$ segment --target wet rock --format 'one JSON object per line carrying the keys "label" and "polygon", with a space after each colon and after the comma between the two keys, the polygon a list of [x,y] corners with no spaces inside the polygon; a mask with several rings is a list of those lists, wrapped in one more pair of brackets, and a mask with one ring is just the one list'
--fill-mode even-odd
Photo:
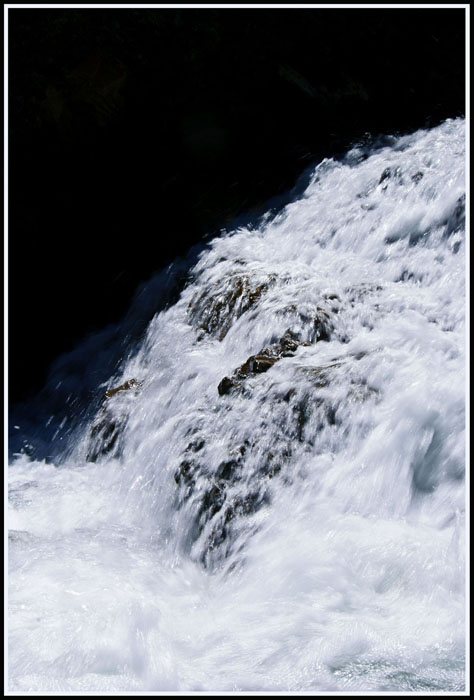
{"label": "wet rock", "polygon": [[[323,341],[328,342],[330,339],[330,329],[328,324],[323,322],[319,318],[314,324],[315,338],[315,342],[319,341]],[[321,312],[329,318],[325,312],[321,310]]]}
{"label": "wet rock", "polygon": [[219,395],[224,395],[228,393],[233,389],[240,386],[250,376],[268,371],[276,362],[285,357],[289,357],[293,356],[299,346],[304,345],[308,346],[310,344],[300,340],[292,331],[288,330],[286,332],[278,342],[261,350],[258,354],[249,357],[245,363],[235,371],[231,378],[225,376],[218,385],[218,391]]}
{"label": "wet rock", "polygon": [[382,185],[382,190],[386,190],[388,186],[390,180],[396,181],[400,184],[404,183],[403,182],[402,173],[400,167],[387,167],[382,173],[379,180],[379,185]]}
{"label": "wet rock", "polygon": [[372,398],[377,398],[379,394],[378,390],[373,387],[369,386],[366,382],[362,380],[358,382],[351,381],[347,396],[348,401],[352,403],[361,403],[366,401]]}
{"label": "wet rock", "polygon": [[210,472],[206,466],[206,460],[205,455],[200,454],[196,457],[195,455],[203,450],[206,441],[199,438],[190,442],[186,448],[185,453],[185,457],[180,463],[174,475],[174,479],[177,484],[185,487],[185,492],[182,497],[181,501],[185,500],[191,493],[191,487],[195,486],[196,478],[205,475],[211,480],[213,485],[224,487],[227,482],[235,482],[239,480],[240,476],[240,469],[242,462],[242,457],[246,454],[247,444],[240,445],[237,449],[229,448],[228,453],[228,458],[220,462],[217,468],[214,472]]}
{"label": "wet rock", "polygon": [[333,363],[333,364],[321,366],[306,366],[298,368],[298,371],[304,373],[310,382],[312,387],[318,388],[322,388],[328,385],[329,383],[328,369],[332,367],[337,367],[342,363]]}
{"label": "wet rock", "polygon": [[203,521],[201,532],[206,528],[206,545],[201,551],[200,561],[207,568],[212,568],[217,554],[217,561],[220,556],[229,554],[232,550],[233,545],[232,541],[234,532],[236,527],[244,527],[245,518],[254,514],[265,504],[269,502],[268,493],[257,488],[243,495],[239,495],[232,498],[226,498],[221,490],[214,489],[211,496],[212,502],[211,510],[214,509],[213,518],[209,520],[208,515],[209,511],[203,511]]}
{"label": "wet rock", "polygon": [[[309,365],[310,354],[288,368],[291,381],[268,383],[267,391],[254,393],[251,401],[218,403],[211,414],[199,418],[194,429],[188,435],[188,443],[179,461],[174,477],[176,484],[176,507],[186,509],[187,539],[193,557],[207,567],[211,568],[242,547],[248,534],[254,531],[255,521],[250,517],[271,501],[275,480],[282,484],[291,484],[301,469],[307,468],[306,455],[314,456],[327,452],[328,447],[344,428],[344,417],[348,404],[361,404],[369,400],[377,401],[377,391],[368,385],[364,369],[358,371],[357,364],[368,353],[361,351],[333,358],[323,365]],[[279,341],[251,357],[231,376],[221,382],[221,394],[244,389],[246,378],[268,370],[284,355],[292,356],[303,342],[289,330]],[[333,382],[347,390],[334,392],[327,390]],[[240,412],[235,421],[233,411]]]}
{"label": "wet rock", "polygon": [[224,395],[230,392],[230,391],[234,386],[235,385],[234,381],[230,378],[226,376],[221,380],[221,381],[218,386],[218,391],[219,395]]}
{"label": "wet rock", "polygon": [[142,384],[141,382],[137,382],[136,380],[132,378],[121,385],[117,387],[111,389],[105,392],[104,398],[109,398],[111,397],[120,391],[124,391],[133,388],[139,388]]}
{"label": "wet rock", "polygon": [[364,282],[357,285],[354,285],[346,288],[344,291],[348,296],[347,301],[353,307],[355,303],[363,301],[368,295],[373,294],[377,292],[382,291],[383,287],[381,285],[377,284],[368,283]]}
{"label": "wet rock", "polygon": [[89,446],[86,457],[87,461],[94,462],[104,456],[115,457],[120,453],[120,439],[128,419],[128,401],[118,406],[117,398],[122,398],[122,392],[127,392],[129,397],[134,396],[143,384],[133,378],[105,392],[102,398],[102,406],[93,423],[90,434]]}
{"label": "wet rock", "polygon": [[239,459],[231,458],[232,459],[222,461],[218,468],[216,472],[216,476],[221,480],[228,481],[234,478],[241,463]]}
{"label": "wet rock", "polygon": [[[327,309],[320,305],[306,304],[300,305],[294,304],[290,304],[281,309],[280,314],[286,318],[291,325],[289,330],[311,344],[320,341],[328,341],[334,329],[330,314]],[[326,296],[325,299],[332,302],[332,308],[338,308],[340,300],[336,295],[331,295],[330,297]]]}
{"label": "wet rock", "polygon": [[90,437],[90,445],[86,457],[87,461],[95,462],[101,457],[106,455],[113,456],[117,453],[119,435],[123,431],[126,420],[119,420],[106,414],[102,414],[99,419],[92,427]]}
{"label": "wet rock", "polygon": [[[206,454],[205,444],[197,450],[195,446],[204,442],[198,438],[187,445],[184,456],[173,477],[178,487],[176,504],[178,508],[189,508],[189,536],[193,546],[199,539],[201,552],[198,556],[202,563],[209,567],[212,563],[212,557],[218,548],[226,549],[232,546],[234,524],[242,517],[256,512],[262,504],[268,502],[267,483],[264,477],[271,478],[278,473],[289,454],[287,442],[277,440],[272,453],[265,452],[261,459],[257,458],[260,448],[258,439],[252,442],[245,439],[239,444],[233,444],[231,439],[227,447],[227,457],[217,463],[213,462],[213,450]],[[256,472],[250,482],[248,476],[248,459],[256,464]]]}
{"label": "wet rock", "polygon": [[177,485],[182,488],[179,500],[179,505],[182,505],[192,494],[196,485],[196,480],[200,475],[206,471],[203,462],[202,455],[195,456],[202,451],[206,444],[205,440],[201,436],[197,435],[188,444],[185,450],[183,458],[174,474],[174,479]]}
{"label": "wet rock", "polygon": [[193,299],[188,308],[188,312],[192,325],[201,330],[205,334],[211,335],[220,340],[224,338],[233,323],[248,310],[253,307],[276,279],[274,275],[267,276],[263,279],[252,279],[247,275],[236,274],[224,279],[217,292],[211,293],[208,289],[202,294]]}
{"label": "wet rock", "polygon": [[448,217],[445,223],[447,225],[443,236],[446,238],[459,231],[465,226],[465,207],[466,195],[464,194],[458,198],[454,207],[451,213]]}

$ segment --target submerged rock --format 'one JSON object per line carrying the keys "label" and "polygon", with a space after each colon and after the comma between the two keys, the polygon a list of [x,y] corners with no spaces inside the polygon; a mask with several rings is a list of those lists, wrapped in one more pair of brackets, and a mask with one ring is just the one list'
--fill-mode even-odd
{"label": "submerged rock", "polygon": [[301,345],[307,345],[289,331],[278,342],[250,358],[230,377],[224,378],[219,386],[221,395],[229,393],[231,400],[218,402],[211,412],[200,413],[193,428],[187,434],[186,447],[177,459],[174,472],[176,487],[176,508],[185,510],[187,527],[185,539],[193,557],[209,568],[220,563],[231,553],[239,550],[248,535],[254,532],[255,520],[251,517],[271,501],[275,482],[290,485],[300,472],[312,464],[319,454],[326,454],[340,438],[349,404],[377,401],[377,394],[357,368],[357,362],[366,355],[362,352],[335,357],[322,364],[309,364],[311,356],[302,357],[302,363],[293,362],[284,381],[278,375],[264,387],[256,385],[251,395],[242,390],[248,377],[267,371],[283,356],[292,356]]}
{"label": "submerged rock", "polygon": [[291,330],[287,330],[280,340],[276,343],[263,349],[257,354],[249,357],[245,363],[235,371],[231,378],[225,376],[218,385],[218,392],[220,396],[229,393],[232,389],[240,387],[245,380],[250,376],[268,371],[276,362],[285,357],[292,357],[295,353],[298,347],[302,345],[310,345],[309,343],[301,341]]}
{"label": "submerged rock", "polygon": [[398,184],[403,184],[403,178],[401,168],[398,166],[390,168],[390,167],[385,168],[380,177],[378,185],[382,185],[382,190],[384,191],[387,189],[389,180],[395,181]]}
{"label": "submerged rock", "polygon": [[260,278],[242,274],[235,274],[224,278],[216,291],[206,290],[194,298],[188,307],[188,313],[192,325],[209,335],[216,337],[219,341],[224,338],[233,323],[248,310],[254,306],[268,289],[277,280],[275,275],[266,275]]}
{"label": "submerged rock", "polygon": [[411,180],[416,184],[424,177],[424,173],[422,171],[418,171],[412,175]]}
{"label": "submerged rock", "polygon": [[95,462],[102,456],[107,455],[114,456],[118,450],[118,439],[120,434],[123,430],[126,422],[125,420],[120,420],[106,413],[102,413],[99,418],[92,427],[90,435],[90,443],[86,458],[89,462]]}
{"label": "submerged rock", "polygon": [[444,234],[446,238],[459,231],[465,227],[465,209],[466,195],[464,194],[458,198],[451,212],[447,218],[445,224],[446,226]]}
{"label": "submerged rock", "polygon": [[[235,544],[235,529],[245,527],[245,517],[256,513],[261,507],[269,502],[268,481],[280,471],[285,461],[289,458],[291,451],[288,440],[276,440],[273,451],[260,456],[260,443],[258,439],[244,439],[242,443],[237,445],[230,439],[226,449],[227,457],[213,463],[215,445],[211,441],[206,444],[203,440],[190,442],[173,478],[178,486],[176,507],[189,509],[189,531],[192,545],[201,542],[196,551],[197,557],[204,566],[212,567],[215,557],[226,556]],[[252,480],[248,479],[248,464],[256,464]]]}
{"label": "submerged rock", "polygon": [[[291,325],[289,330],[295,335],[306,340],[309,345],[319,341],[328,341],[334,331],[334,327],[327,309],[319,305],[307,304],[289,304],[281,309],[278,313],[286,318]],[[333,302],[330,311],[338,314],[339,308],[336,302],[341,300],[335,295],[329,295],[325,299]]]}
{"label": "submerged rock", "polygon": [[91,429],[89,445],[86,457],[87,461],[96,462],[101,456],[117,456],[120,451],[120,439],[128,419],[128,401],[124,402],[116,400],[123,397],[124,392],[130,397],[135,395],[142,385],[142,383],[133,378],[120,385],[106,391],[102,398],[102,406],[94,421]]}

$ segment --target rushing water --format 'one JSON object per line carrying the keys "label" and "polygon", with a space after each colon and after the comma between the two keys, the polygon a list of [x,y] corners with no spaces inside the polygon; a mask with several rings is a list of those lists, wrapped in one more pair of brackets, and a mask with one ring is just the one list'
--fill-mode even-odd
{"label": "rushing water", "polygon": [[96,397],[110,391],[54,457],[44,460],[20,451],[9,464],[9,688],[13,691],[453,691],[465,688],[465,361],[464,120],[450,120],[435,129],[352,149],[342,160],[325,159],[314,170],[304,195],[273,216],[215,239],[200,255],[177,302],[153,316],[142,341],[104,386],[95,387]]}

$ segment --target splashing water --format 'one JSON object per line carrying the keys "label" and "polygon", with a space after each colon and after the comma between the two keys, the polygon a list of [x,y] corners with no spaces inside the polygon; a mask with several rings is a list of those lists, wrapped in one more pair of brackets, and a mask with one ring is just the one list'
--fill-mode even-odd
{"label": "splashing water", "polygon": [[51,464],[18,453],[9,464],[9,685],[10,691],[451,691],[465,688],[464,514],[465,510],[465,358],[464,121],[457,118],[430,130],[352,150],[340,161],[326,159],[316,167],[304,196],[262,222],[216,238],[200,255],[177,302],[154,316],[140,345],[108,383],[101,406]]}

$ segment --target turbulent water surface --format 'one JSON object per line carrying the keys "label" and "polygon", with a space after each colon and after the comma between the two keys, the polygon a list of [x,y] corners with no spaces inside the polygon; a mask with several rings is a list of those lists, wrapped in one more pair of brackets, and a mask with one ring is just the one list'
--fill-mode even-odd
{"label": "turbulent water surface", "polygon": [[21,450],[9,464],[9,688],[13,691],[457,691],[465,689],[464,515],[465,511],[465,359],[464,120],[450,120],[434,129],[353,148],[342,160],[325,159],[314,170],[304,195],[273,216],[215,239],[200,255],[177,302],[153,316],[143,339],[106,385],[95,389],[102,402],[53,459],[39,459]]}

